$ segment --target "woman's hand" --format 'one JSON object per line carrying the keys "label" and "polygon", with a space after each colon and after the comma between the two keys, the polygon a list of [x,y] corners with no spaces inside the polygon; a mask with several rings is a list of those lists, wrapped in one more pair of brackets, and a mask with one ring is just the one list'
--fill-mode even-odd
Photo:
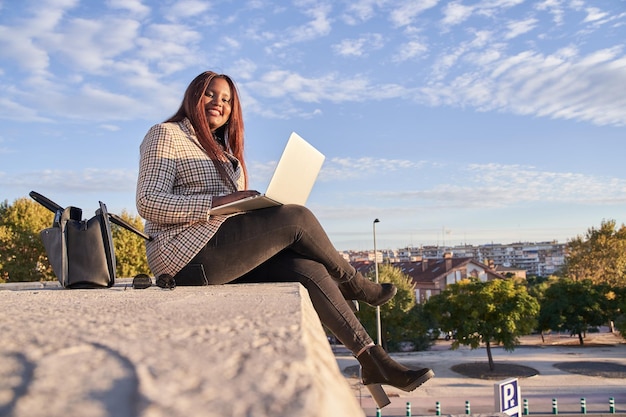
{"label": "woman's hand", "polygon": [[258,195],[261,194],[255,190],[245,190],[243,191],[239,191],[229,194],[222,196],[213,196],[212,201],[212,206],[217,207],[231,202]]}

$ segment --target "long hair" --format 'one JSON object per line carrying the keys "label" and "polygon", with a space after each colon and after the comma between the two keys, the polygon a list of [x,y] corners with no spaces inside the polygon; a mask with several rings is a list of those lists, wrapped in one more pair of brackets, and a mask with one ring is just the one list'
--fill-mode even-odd
{"label": "long hair", "polygon": [[[229,76],[211,71],[206,71],[195,78],[186,89],[182,103],[176,113],[164,122],[181,122],[185,117],[189,119],[201,144],[211,159],[215,161],[222,178],[227,175],[220,162],[227,161],[224,151],[214,139],[208,123],[203,99],[210,82],[215,78],[222,78],[228,82],[231,92],[231,112],[227,123],[216,130],[215,135],[225,140],[226,148],[239,160],[245,180],[245,188],[249,185],[246,165],[244,159],[244,127],[241,106],[237,89],[235,84]],[[232,182],[227,178],[222,179],[227,183]]]}

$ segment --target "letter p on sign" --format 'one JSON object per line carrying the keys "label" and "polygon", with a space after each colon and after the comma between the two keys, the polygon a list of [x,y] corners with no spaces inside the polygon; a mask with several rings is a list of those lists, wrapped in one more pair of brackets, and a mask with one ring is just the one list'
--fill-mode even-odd
{"label": "letter p on sign", "polygon": [[521,417],[521,408],[520,404],[521,394],[517,378],[507,380],[494,384],[494,396],[496,411],[512,416]]}

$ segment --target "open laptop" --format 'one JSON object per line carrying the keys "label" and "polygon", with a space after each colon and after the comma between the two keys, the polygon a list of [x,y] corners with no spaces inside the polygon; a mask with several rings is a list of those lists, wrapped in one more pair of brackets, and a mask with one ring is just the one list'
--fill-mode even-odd
{"label": "open laptop", "polygon": [[223,215],[243,211],[247,211],[285,204],[295,204],[304,205],[313,187],[325,158],[325,156],[302,138],[294,132],[290,136],[286,146],[275,170],[266,192],[256,196],[249,197],[229,203],[214,207],[209,211],[209,215]]}

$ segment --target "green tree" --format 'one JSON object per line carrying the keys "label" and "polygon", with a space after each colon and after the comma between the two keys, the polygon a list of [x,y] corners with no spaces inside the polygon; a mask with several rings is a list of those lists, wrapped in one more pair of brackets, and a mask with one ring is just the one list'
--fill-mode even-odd
{"label": "green tree", "polygon": [[539,326],[543,329],[549,329],[557,331],[563,330],[568,331],[573,335],[578,335],[580,345],[584,344],[583,336],[589,328],[602,325],[607,319],[604,311],[607,295],[598,290],[598,286],[594,285],[591,280],[576,281],[566,278],[555,281],[545,292],[539,316]]}
{"label": "green tree", "polygon": [[519,343],[519,336],[530,333],[534,328],[536,317],[539,311],[539,305],[535,298],[528,294],[526,287],[511,280],[496,280],[483,282],[475,278],[470,278],[448,286],[443,292],[430,298],[425,307],[434,315],[444,331],[456,331],[457,338],[452,342],[452,349],[456,349],[461,345],[466,345],[474,349],[478,348],[481,344],[485,344],[487,352],[490,370],[494,371],[494,364],[491,349],[492,342],[500,344],[508,351],[512,351]]}
{"label": "green tree", "polygon": [[[141,237],[129,231],[118,225],[112,224],[112,235],[114,243],[116,259],[116,275],[119,277],[132,277],[140,273],[149,273],[149,269],[145,249],[145,240]],[[140,231],[144,231],[144,225],[141,217],[131,215],[124,209],[119,216],[126,222]]]}
{"label": "green tree", "polygon": [[[543,304],[545,298],[545,294],[548,288],[555,282],[561,278],[554,276],[550,276],[550,277],[538,279],[532,279],[531,281],[527,281],[528,290],[529,294],[535,298],[538,302],[540,306]],[[538,315],[537,322],[537,330],[539,330],[542,338],[542,342],[545,342],[545,332],[550,330],[549,324],[542,321],[542,317]]]}
{"label": "green tree", "polygon": [[602,221],[600,228],[590,228],[584,237],[578,236],[567,243],[566,248],[568,254],[565,267],[565,276],[576,281],[589,280],[596,284],[604,283],[614,286],[626,286],[626,226],[622,224],[618,230],[615,220]]}
{"label": "green tree", "polygon": [[41,205],[28,198],[19,198],[11,205],[6,201],[0,205],[0,282],[15,281],[31,281],[54,280],[54,274],[48,262],[39,234],[41,230],[51,226],[53,218],[53,214]]}
{"label": "green tree", "polygon": [[[418,346],[423,346],[423,338],[426,333],[427,328],[420,315],[420,308],[416,308],[414,285],[410,277],[403,273],[400,269],[389,264],[381,264],[379,268],[379,283],[394,283],[398,289],[396,296],[390,301],[381,307],[381,332],[383,346],[390,350],[397,350],[402,342],[411,342]],[[361,308],[357,315],[370,335],[376,335],[376,325],[375,308],[361,303]],[[373,272],[369,278],[373,280]]]}

